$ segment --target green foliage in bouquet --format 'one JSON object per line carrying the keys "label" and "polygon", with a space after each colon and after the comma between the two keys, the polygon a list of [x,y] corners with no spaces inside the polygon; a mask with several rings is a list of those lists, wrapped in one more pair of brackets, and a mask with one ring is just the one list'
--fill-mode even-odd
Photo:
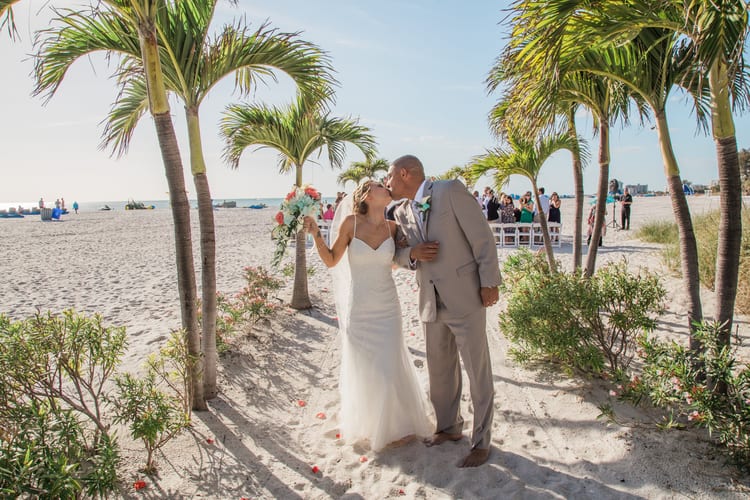
{"label": "green foliage in bouquet", "polygon": [[276,247],[272,261],[272,267],[278,268],[284,256],[289,240],[293,239],[302,228],[304,216],[315,216],[320,210],[320,202],[321,196],[316,189],[310,186],[297,187],[287,194],[276,215],[275,219],[278,225],[272,230],[272,237],[276,242]]}

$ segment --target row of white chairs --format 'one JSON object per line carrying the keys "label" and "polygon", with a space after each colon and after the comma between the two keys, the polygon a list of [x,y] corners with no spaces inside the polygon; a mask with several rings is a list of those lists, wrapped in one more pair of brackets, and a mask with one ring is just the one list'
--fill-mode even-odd
{"label": "row of white chairs", "polygon": [[[513,247],[526,246],[531,247],[544,245],[542,228],[540,223],[489,223],[490,227],[495,237],[496,245],[502,247]],[[550,237],[553,247],[561,247],[561,223],[549,222],[547,224]]]}
{"label": "row of white chairs", "polygon": [[[543,239],[543,231],[540,223],[490,223],[489,225],[495,237],[497,246],[504,247],[535,246],[541,246],[544,244]],[[551,241],[553,246],[557,247],[561,246],[561,223],[547,222]],[[322,235],[326,242],[330,245],[329,236],[330,226],[330,222],[326,221],[319,221],[318,224]]]}

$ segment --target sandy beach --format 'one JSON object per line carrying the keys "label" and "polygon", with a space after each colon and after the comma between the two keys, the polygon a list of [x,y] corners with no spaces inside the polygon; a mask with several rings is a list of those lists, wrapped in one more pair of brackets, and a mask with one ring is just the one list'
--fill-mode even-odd
{"label": "sandy beach", "polygon": [[[473,470],[456,469],[455,464],[469,449],[468,439],[430,449],[417,442],[375,453],[363,445],[349,445],[336,438],[337,384],[339,361],[338,340],[329,273],[311,248],[307,264],[315,270],[309,281],[313,310],[298,312],[284,306],[275,318],[249,335],[231,340],[232,349],[220,358],[220,395],[209,403],[210,411],[194,414],[192,429],[173,440],[157,458],[158,477],[146,477],[137,470],[145,462],[145,451],[122,430],[119,435],[124,461],[122,498],[432,498],[574,498],[579,499],[748,498],[750,479],[726,465],[722,450],[702,430],[660,431],[652,423],[657,413],[618,402],[607,394],[611,388],[605,381],[577,379],[523,368],[506,357],[509,345],[495,319],[504,306],[502,299],[488,314],[488,333],[496,390],[492,451],[488,464]],[[100,312],[108,324],[127,326],[130,346],[120,371],[139,371],[142,360],[180,326],[171,214],[167,209],[136,211],[88,212],[65,216],[63,222],[41,222],[39,217],[0,221],[1,311],[16,319],[33,315],[36,310],[59,312],[69,307],[87,313]],[[639,265],[658,273],[668,293],[667,311],[660,320],[658,335],[687,342],[683,282],[664,267],[658,245],[637,240],[634,233],[648,220],[673,220],[669,197],[635,198],[630,231],[607,230],[598,263],[626,258],[635,270]],[[243,266],[269,266],[274,247],[270,237],[275,208],[261,210],[225,209],[215,211],[218,291],[233,294],[241,289]],[[413,273],[399,269],[394,273],[402,305],[404,334],[421,382],[427,391],[427,372],[417,308],[416,284]],[[565,270],[571,268],[574,201],[567,199],[562,205],[563,245],[555,251]],[[698,196],[689,198],[692,215],[719,208],[719,198]],[[615,425],[598,418],[603,403],[611,403],[624,425]],[[703,313],[711,317],[715,306],[714,293],[703,290]],[[472,416],[466,382],[462,410],[469,434]],[[746,342],[750,336],[748,317],[737,317],[738,333]],[[277,295],[284,304],[289,302],[292,278]],[[192,212],[196,262],[198,242],[197,211]],[[131,484],[143,478],[148,487],[136,493]],[[501,261],[515,249],[498,249]],[[608,204],[608,221],[612,220],[612,206]]]}

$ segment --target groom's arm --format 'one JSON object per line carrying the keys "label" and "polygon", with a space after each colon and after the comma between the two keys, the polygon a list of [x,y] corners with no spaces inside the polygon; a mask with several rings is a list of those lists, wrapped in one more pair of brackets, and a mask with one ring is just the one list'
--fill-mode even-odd
{"label": "groom's arm", "polygon": [[494,237],[480,208],[473,197],[459,181],[449,183],[451,205],[460,227],[472,251],[475,260],[477,264],[481,287],[493,288],[501,284],[501,280],[497,250]]}

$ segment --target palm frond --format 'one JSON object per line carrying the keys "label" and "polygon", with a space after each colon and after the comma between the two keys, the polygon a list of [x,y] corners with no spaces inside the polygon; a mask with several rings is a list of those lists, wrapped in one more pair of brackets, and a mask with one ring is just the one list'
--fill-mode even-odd
{"label": "palm frond", "polygon": [[[141,117],[147,112],[149,107],[148,94],[145,77],[141,72],[136,72],[129,68],[123,72],[124,76],[121,82],[120,92],[105,120],[105,128],[100,146],[103,149],[111,147],[113,154],[119,157],[127,152],[134,131]],[[139,63],[136,68],[141,69]]]}

